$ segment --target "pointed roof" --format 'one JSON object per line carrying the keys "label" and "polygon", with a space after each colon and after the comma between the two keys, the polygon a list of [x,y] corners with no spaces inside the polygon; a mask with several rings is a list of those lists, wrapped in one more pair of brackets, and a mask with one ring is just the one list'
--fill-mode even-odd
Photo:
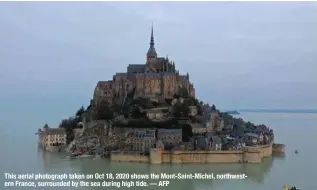
{"label": "pointed roof", "polygon": [[151,36],[150,41],[150,45],[149,49],[147,53],[147,55],[157,56],[157,55],[154,45],[154,35],[153,28],[153,24],[152,22]]}

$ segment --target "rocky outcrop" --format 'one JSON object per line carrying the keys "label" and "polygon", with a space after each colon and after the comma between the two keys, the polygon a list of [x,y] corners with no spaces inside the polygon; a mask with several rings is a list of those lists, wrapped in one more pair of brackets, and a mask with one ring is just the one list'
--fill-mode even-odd
{"label": "rocky outcrop", "polygon": [[107,151],[111,151],[121,149],[123,149],[128,146],[129,143],[126,141],[125,137],[117,134],[113,134],[113,132],[118,131],[114,129],[113,128],[111,124],[104,121],[93,121],[88,123],[87,123],[86,127],[82,129],[81,133],[78,133],[75,138],[69,145],[66,150],[70,155],[73,154],[81,153],[86,154],[94,154],[95,150],[98,148],[102,147]]}

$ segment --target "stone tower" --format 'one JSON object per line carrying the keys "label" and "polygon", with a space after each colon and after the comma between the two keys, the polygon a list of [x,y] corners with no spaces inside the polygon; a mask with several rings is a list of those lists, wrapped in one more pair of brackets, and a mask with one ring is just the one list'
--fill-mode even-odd
{"label": "stone tower", "polygon": [[157,58],[157,54],[154,46],[154,38],[153,29],[153,25],[152,23],[151,36],[150,41],[150,45],[149,49],[147,53],[147,61],[152,60],[150,59],[155,59]]}

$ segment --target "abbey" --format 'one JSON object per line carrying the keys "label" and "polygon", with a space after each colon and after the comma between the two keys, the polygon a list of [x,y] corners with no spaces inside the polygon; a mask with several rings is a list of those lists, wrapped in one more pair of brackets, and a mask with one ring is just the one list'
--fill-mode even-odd
{"label": "abbey", "polygon": [[111,104],[116,99],[122,101],[127,94],[133,92],[134,98],[141,97],[151,98],[154,97],[158,97],[166,99],[172,99],[174,94],[178,94],[181,89],[186,89],[190,96],[195,97],[195,90],[193,85],[189,79],[189,74],[184,75],[180,75],[178,70],[176,68],[174,61],[170,61],[167,57],[158,57],[154,44],[153,26],[152,26],[150,42],[150,46],[146,55],[146,64],[129,64],[125,73],[117,73],[114,75],[112,80],[106,81],[99,81],[95,89],[93,98],[95,102],[106,100]]}

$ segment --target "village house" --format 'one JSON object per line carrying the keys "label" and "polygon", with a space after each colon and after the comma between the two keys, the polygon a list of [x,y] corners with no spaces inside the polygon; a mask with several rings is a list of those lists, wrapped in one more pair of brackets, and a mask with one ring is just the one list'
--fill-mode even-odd
{"label": "village house", "polygon": [[165,116],[164,112],[168,112],[169,110],[170,109],[164,107],[162,108],[156,108],[145,110],[147,117],[151,120],[161,120],[165,118]]}
{"label": "village house", "polygon": [[194,145],[194,149],[197,150],[205,150],[211,148],[209,147],[210,145],[208,141],[208,138],[202,135],[200,136],[194,136],[192,139]]}
{"label": "village house", "polygon": [[188,141],[190,142],[182,142],[183,146],[184,144],[184,149],[187,150],[193,150],[194,149],[194,145],[193,141]]}
{"label": "village house", "polygon": [[66,130],[63,128],[51,128],[47,126],[47,124],[41,129],[39,129],[37,134],[39,135],[40,146],[44,149],[47,150],[54,151],[58,151],[60,147],[62,147],[66,145],[66,136],[67,138]]}
{"label": "village house", "polygon": [[236,146],[237,150],[241,150],[245,148],[246,144],[243,138],[236,138],[234,142],[235,146]]}
{"label": "village house", "polygon": [[203,134],[207,132],[207,128],[200,123],[191,123],[190,126],[191,124],[193,134]]}
{"label": "village house", "polygon": [[138,151],[143,153],[148,151],[155,146],[156,142],[155,134],[155,130],[143,129],[138,129],[140,130],[136,130],[132,139],[132,150],[134,151]]}
{"label": "village house", "polygon": [[210,146],[212,150],[214,150],[218,151],[222,150],[222,142],[219,136],[211,136],[210,141]]}
{"label": "village house", "polygon": [[157,139],[161,141],[165,145],[177,145],[181,143],[182,141],[182,129],[158,129]]}

